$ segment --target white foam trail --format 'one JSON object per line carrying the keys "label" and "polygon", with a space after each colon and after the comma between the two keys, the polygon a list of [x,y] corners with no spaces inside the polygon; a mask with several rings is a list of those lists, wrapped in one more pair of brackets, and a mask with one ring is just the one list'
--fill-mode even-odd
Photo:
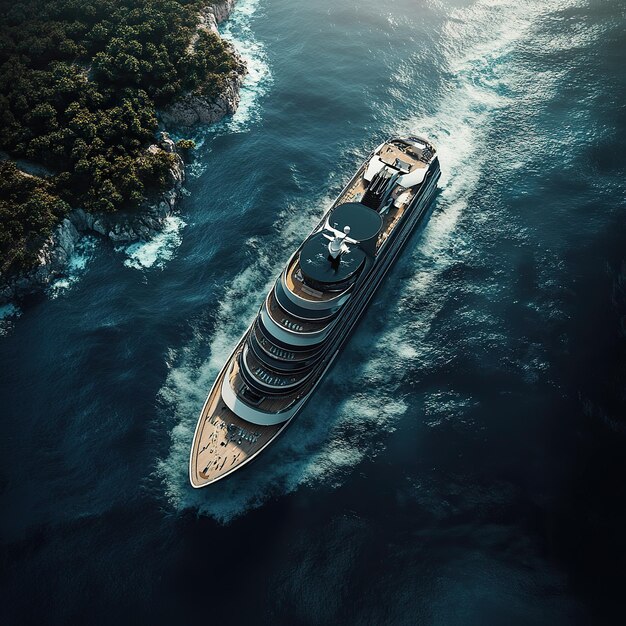
{"label": "white foam trail", "polygon": [[442,172],[437,210],[425,226],[417,246],[411,254],[414,272],[403,289],[402,300],[409,299],[421,313],[396,341],[400,344],[413,344],[419,357],[427,349],[423,339],[443,300],[443,295],[437,292],[437,275],[463,255],[466,246],[461,237],[453,235],[472,195],[483,176],[486,163],[492,158],[488,143],[489,133],[499,110],[511,103],[507,87],[508,73],[510,69],[509,56],[517,43],[523,39],[545,8],[541,3],[521,3],[510,0],[484,0],[451,12],[443,30],[446,53],[445,61],[453,82],[433,116],[415,116],[398,129],[402,133],[424,133],[437,145]]}
{"label": "white foam trail", "polygon": [[[262,247],[257,237],[248,239],[243,246],[254,256],[254,262],[234,278],[220,298],[215,323],[216,330],[212,337],[205,338],[202,331],[197,331],[194,338],[179,355],[172,355],[176,365],[172,367],[160,395],[167,408],[168,413],[174,412],[176,424],[171,434],[172,444],[168,457],[158,463],[157,473],[164,481],[167,495],[177,508],[200,506],[205,502],[205,498],[197,492],[193,492],[188,484],[187,469],[190,442],[194,431],[199,411],[209,390],[226,358],[257,312],[261,295],[267,292],[293,249],[302,239],[321,215],[323,207],[330,203],[331,198],[320,198],[317,202],[313,201],[307,206],[289,207],[280,214],[275,224],[275,231],[280,230],[281,236],[274,239],[271,261],[266,252],[267,240]],[[251,499],[256,499],[251,489],[243,501],[232,496],[230,505],[223,501],[210,511],[212,515],[225,521],[237,513]],[[198,354],[207,352],[205,356],[198,365]],[[278,242],[282,247],[277,255],[275,247]]]}
{"label": "white foam trail", "polygon": [[[455,259],[451,237],[471,195],[483,175],[488,148],[485,144],[494,115],[508,101],[502,86],[507,54],[540,13],[540,5],[508,1],[480,0],[470,7],[452,10],[442,8],[449,16],[444,33],[446,62],[456,79],[432,117],[418,117],[395,129],[398,134],[424,132],[438,145],[443,170],[442,191],[436,212],[425,227],[416,250],[407,253],[413,270],[410,278],[396,287],[400,294],[399,310],[374,310],[368,317],[368,326],[384,325],[384,330],[365,335],[363,330],[350,341],[351,366],[334,369],[315,399],[277,443],[261,456],[255,469],[244,470],[206,490],[195,491],[188,485],[187,468],[189,449],[200,407],[219,369],[233,345],[255,313],[261,297],[289,253],[314,222],[309,215],[293,214],[280,223],[283,246],[281,262],[271,266],[265,251],[276,245],[277,238],[247,242],[258,248],[258,261],[239,274],[222,299],[208,360],[199,355],[206,344],[200,333],[177,358],[161,394],[175,420],[170,454],[157,465],[169,499],[177,509],[192,507],[225,523],[275,496],[295,490],[302,484],[339,484],[347,472],[363,459],[376,454],[408,405],[397,394],[406,372],[431,349],[424,340],[432,321],[445,297],[437,292],[435,277]],[[416,314],[406,315],[405,303],[417,301]]]}
{"label": "white foam trail", "polygon": [[166,218],[163,229],[147,242],[136,242],[126,246],[116,247],[116,251],[122,251],[128,257],[124,262],[125,266],[136,269],[163,268],[166,263],[174,257],[182,241],[182,230],[186,224],[180,217],[171,215]]}
{"label": "white foam trail", "polygon": [[64,276],[54,281],[48,288],[47,292],[50,298],[54,299],[67,293],[80,279],[84,274],[89,263],[93,258],[98,242],[97,238],[93,236],[83,236],[76,244],[74,251],[70,257]]}

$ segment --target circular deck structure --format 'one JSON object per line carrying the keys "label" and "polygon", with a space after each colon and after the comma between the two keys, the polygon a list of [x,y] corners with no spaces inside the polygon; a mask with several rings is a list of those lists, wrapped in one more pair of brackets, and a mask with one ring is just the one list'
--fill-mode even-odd
{"label": "circular deck structure", "polygon": [[365,263],[366,255],[364,251],[355,246],[350,246],[349,252],[343,253],[338,263],[332,263],[329,259],[328,240],[321,232],[312,236],[304,245],[300,253],[300,267],[307,284],[314,288],[324,291],[333,290],[340,290],[346,287],[356,276]]}
{"label": "circular deck structure", "polygon": [[328,219],[328,223],[334,228],[342,232],[345,226],[349,226],[350,230],[349,237],[360,242],[364,242],[373,239],[378,235],[382,228],[383,220],[379,213],[363,204],[354,202],[338,205],[331,213]]}

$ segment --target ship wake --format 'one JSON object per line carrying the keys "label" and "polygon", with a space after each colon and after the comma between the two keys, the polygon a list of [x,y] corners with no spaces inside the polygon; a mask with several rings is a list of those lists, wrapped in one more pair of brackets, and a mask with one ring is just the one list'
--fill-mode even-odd
{"label": "ship wake", "polygon": [[[271,499],[293,491],[304,485],[337,487],[364,460],[377,456],[407,410],[407,382],[419,380],[421,369],[443,357],[427,339],[431,323],[445,302],[445,283],[437,278],[466,252],[459,227],[469,200],[485,171],[489,130],[500,109],[509,103],[505,80],[511,50],[540,15],[540,4],[534,12],[529,6],[510,1],[487,0],[452,11],[442,5],[438,10],[448,15],[443,32],[446,70],[455,77],[453,85],[440,96],[433,117],[417,117],[399,122],[390,115],[386,129],[391,134],[422,132],[432,138],[439,151],[443,176],[432,217],[420,230],[379,293],[341,356],[316,392],[315,398],[277,441],[251,466],[204,490],[195,491],[188,484],[189,449],[200,408],[218,372],[238,338],[256,314],[260,301],[291,251],[310,230],[316,213],[328,206],[328,200],[317,202],[307,211],[288,212],[279,219],[282,250],[277,254],[275,237],[249,241],[258,261],[240,273],[224,294],[211,336],[206,337],[201,328],[180,354],[173,355],[171,369],[161,395],[167,421],[172,424],[170,453],[157,464],[170,503],[178,510],[194,508],[224,524]],[[415,88],[419,89],[419,76],[414,76]]]}

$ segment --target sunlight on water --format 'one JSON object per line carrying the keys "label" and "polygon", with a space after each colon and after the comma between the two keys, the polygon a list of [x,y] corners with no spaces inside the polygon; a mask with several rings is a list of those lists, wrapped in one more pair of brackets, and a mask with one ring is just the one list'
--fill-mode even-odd
{"label": "sunlight on water", "polygon": [[[415,250],[407,249],[403,266],[411,266],[410,277],[394,285],[401,309],[409,299],[419,303],[412,315],[401,314],[396,309],[385,313],[386,330],[375,331],[377,312],[371,312],[349,345],[351,363],[334,368],[310,405],[251,469],[237,473],[207,490],[195,491],[188,485],[187,470],[189,447],[201,405],[232,347],[256,313],[262,297],[289,254],[311,228],[311,211],[286,215],[284,224],[279,219],[284,247],[276,256],[275,238],[267,237],[256,241],[258,261],[239,274],[221,298],[214,337],[204,338],[199,334],[175,360],[161,395],[169,414],[176,413],[170,452],[159,464],[158,475],[163,479],[167,496],[178,510],[191,507],[224,523],[276,496],[295,490],[302,484],[337,485],[363,459],[375,455],[408,407],[397,393],[412,363],[427,357],[423,340],[445,297],[436,287],[437,274],[450,265],[461,244],[453,244],[455,229],[466,208],[468,199],[483,175],[489,152],[488,132],[499,110],[508,103],[506,85],[510,51],[541,14],[542,4],[489,0],[451,11],[444,28],[444,61],[454,81],[441,98],[432,117],[417,116],[392,129],[399,134],[421,132],[429,136],[438,147],[442,166],[441,192],[433,216],[423,228]],[[195,362],[208,342],[210,355],[200,366]],[[431,397],[428,411],[437,414],[437,397]],[[470,398],[457,401],[459,407],[471,404]],[[442,397],[440,402],[450,404],[450,398]],[[417,88],[420,77],[413,77]]]}
{"label": "sunlight on water", "polygon": [[424,347],[421,340],[425,335],[444,298],[437,284],[437,275],[457,259],[465,246],[455,230],[467,207],[467,202],[483,177],[486,164],[494,159],[489,147],[489,132],[500,110],[509,104],[508,83],[511,70],[510,53],[541,14],[541,4],[521,4],[508,0],[486,0],[452,12],[443,29],[447,53],[445,58],[453,83],[437,108],[437,113],[431,117],[417,116],[406,123],[399,132],[425,132],[437,146],[442,172],[437,209],[424,228],[418,245],[411,255],[415,270],[404,289],[403,296],[419,303],[420,317],[415,319],[400,343],[414,344],[418,356],[423,356]]}

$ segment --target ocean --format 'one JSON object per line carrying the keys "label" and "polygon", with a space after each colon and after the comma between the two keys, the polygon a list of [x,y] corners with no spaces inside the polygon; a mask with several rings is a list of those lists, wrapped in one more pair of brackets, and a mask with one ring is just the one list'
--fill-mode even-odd
{"label": "ocean", "polygon": [[[119,246],[93,238],[84,239],[66,275],[44,296],[2,309],[0,324],[0,527],[1,531],[0,618],[3,624],[122,623],[300,624],[557,625],[621,623],[626,562],[626,32],[626,5],[618,0],[241,0],[221,31],[241,52],[250,66],[238,112],[215,126],[192,131],[198,145],[179,212],[152,242]],[[187,482],[188,451],[199,411],[215,376],[285,262],[372,148],[390,136],[409,132],[427,135],[438,146],[443,176],[429,219],[415,233],[347,345],[304,412],[254,464],[208,488],[194,491]]]}

